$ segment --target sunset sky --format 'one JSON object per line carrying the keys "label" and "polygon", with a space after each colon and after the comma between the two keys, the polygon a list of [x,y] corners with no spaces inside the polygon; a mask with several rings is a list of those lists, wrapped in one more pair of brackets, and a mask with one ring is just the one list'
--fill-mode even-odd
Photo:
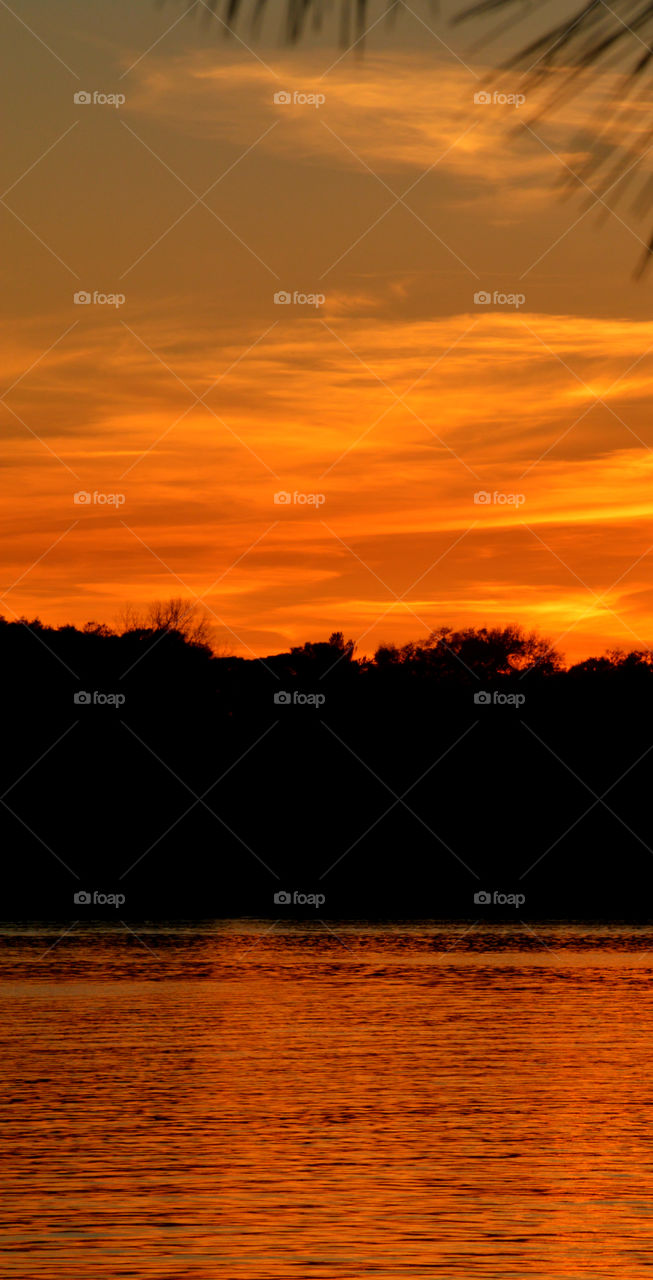
{"label": "sunset sky", "polygon": [[[653,219],[632,206],[650,173],[648,121],[634,100],[628,124],[635,142],[628,191],[615,186],[601,204],[577,177],[593,142],[611,137],[606,107],[616,82],[605,73],[557,111],[535,118],[535,103],[474,103],[507,48],[502,39],[477,46],[485,26],[451,27],[452,1],[436,17],[424,0],[367,35],[363,56],[340,49],[332,26],[287,50],[274,21],[257,41],[228,39],[200,1],[186,17],[174,1],[118,0],[109,5],[17,0],[0,11],[0,36],[7,55],[1,91],[7,127],[2,140],[3,558],[0,612],[51,623],[116,622],[122,609],[175,595],[202,598],[222,649],[261,656],[342,629],[368,654],[380,643],[425,637],[433,627],[519,622],[545,631],[571,661],[609,647],[642,648],[653,641],[653,321],[650,316],[651,274],[633,278]],[[125,295],[124,305],[75,305],[77,291]],[[74,103],[78,91],[126,95],[124,105]],[[274,304],[277,291],[324,296],[324,304]],[[478,291],[525,296],[522,305],[474,303]],[[323,104],[273,102],[278,91],[325,95]],[[525,91],[518,72],[490,84],[508,94]],[[322,496],[319,503],[274,503],[277,492]],[[121,496],[120,504],[73,501],[78,492]],[[517,44],[531,38],[535,28],[523,23]]]}

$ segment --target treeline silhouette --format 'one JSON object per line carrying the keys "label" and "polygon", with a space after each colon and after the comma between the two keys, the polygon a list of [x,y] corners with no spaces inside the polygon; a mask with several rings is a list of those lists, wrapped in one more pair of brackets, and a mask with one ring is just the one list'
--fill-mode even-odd
{"label": "treeline silhouette", "polygon": [[[567,667],[548,641],[517,626],[435,630],[428,638],[399,647],[381,646],[372,658],[361,658],[342,632],[260,659],[218,653],[197,610],[178,600],[154,606],[144,619],[129,614],[115,631],[103,625],[49,627],[38,621],[0,619],[0,650],[7,763],[0,807],[7,918],[270,916],[302,915],[384,917],[647,916],[652,886],[653,667],[649,651],[611,652]],[[74,902],[79,892],[105,896],[93,902]]]}

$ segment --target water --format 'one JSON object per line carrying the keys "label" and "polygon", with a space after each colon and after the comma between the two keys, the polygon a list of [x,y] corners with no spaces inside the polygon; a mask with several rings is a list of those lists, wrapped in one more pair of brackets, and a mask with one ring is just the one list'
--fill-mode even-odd
{"label": "water", "polygon": [[81,927],[59,940],[62,929],[8,929],[0,938],[0,1006],[3,1068],[0,1215],[5,1246],[4,1276],[83,1280],[127,1277],[222,1280],[357,1280],[361,1277],[523,1278],[650,1277],[653,1262],[653,1080],[653,929],[621,927],[319,924],[292,927],[233,923],[182,928]]}

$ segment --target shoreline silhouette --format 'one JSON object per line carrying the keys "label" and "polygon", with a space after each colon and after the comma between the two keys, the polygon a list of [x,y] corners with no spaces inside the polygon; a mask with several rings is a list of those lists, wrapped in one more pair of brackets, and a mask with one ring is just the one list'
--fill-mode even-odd
{"label": "shoreline silhouette", "polygon": [[460,917],[640,917],[648,913],[653,861],[651,804],[653,666],[648,651],[610,652],[567,667],[548,640],[517,627],[437,629],[423,641],[379,648],[372,659],[360,659],[342,632],[260,659],[215,654],[193,609],[178,600],[155,606],[151,626],[131,618],[121,633],[92,622],[82,629],[0,619],[6,726],[11,765],[0,811],[8,918],[71,918],[77,915],[189,916]]}

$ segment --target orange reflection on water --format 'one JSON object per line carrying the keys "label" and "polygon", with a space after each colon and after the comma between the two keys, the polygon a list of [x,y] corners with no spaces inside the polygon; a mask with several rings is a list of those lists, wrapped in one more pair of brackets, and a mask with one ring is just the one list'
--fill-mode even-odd
{"label": "orange reflection on water", "polygon": [[8,1277],[184,1277],[239,1280],[441,1277],[643,1277],[650,1272],[653,1149],[649,1121],[653,1090],[646,1064],[652,1037],[651,932],[535,927],[536,933],[462,926],[376,927],[332,923],[334,935],[317,926],[266,933],[267,925],[140,931],[149,951],[133,936],[107,928],[71,934],[39,961],[59,931],[13,932],[3,937],[2,1036],[7,1089],[2,1102],[4,1141],[0,1213],[8,1240]]}

